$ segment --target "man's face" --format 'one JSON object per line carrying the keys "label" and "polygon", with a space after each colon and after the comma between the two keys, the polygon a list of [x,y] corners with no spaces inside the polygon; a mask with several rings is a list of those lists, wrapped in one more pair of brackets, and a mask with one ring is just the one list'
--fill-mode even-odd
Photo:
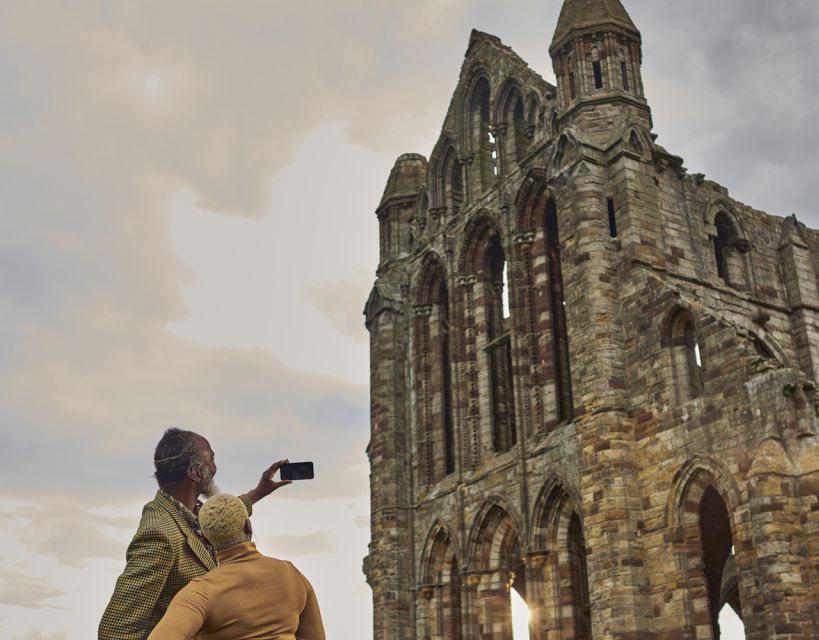
{"label": "man's face", "polygon": [[215,462],[215,455],[208,441],[204,438],[200,438],[199,443],[201,459],[201,465],[199,469],[200,479],[200,494],[207,498],[211,497],[219,492],[213,480],[217,470]]}

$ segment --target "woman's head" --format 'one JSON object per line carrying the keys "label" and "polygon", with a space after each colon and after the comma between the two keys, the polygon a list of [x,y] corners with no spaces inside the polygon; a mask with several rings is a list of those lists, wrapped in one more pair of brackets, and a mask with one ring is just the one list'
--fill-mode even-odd
{"label": "woman's head", "polygon": [[249,541],[251,530],[246,507],[240,499],[234,496],[226,494],[220,494],[209,499],[201,508],[199,514],[199,522],[203,533],[218,552],[234,545]]}

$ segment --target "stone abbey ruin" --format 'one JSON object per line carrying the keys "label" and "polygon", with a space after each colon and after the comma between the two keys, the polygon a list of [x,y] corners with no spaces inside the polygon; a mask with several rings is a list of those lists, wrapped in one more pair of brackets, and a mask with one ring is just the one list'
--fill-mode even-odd
{"label": "stone abbey ruin", "polygon": [[550,50],[557,86],[547,83],[497,37],[474,31],[442,131],[429,159],[409,153],[396,160],[378,209],[381,263],[365,312],[371,343],[371,476],[372,538],[364,569],[373,591],[375,640],[511,639],[510,589],[520,593],[530,610],[532,639],[702,640],[719,637],[718,613],[728,605],[742,618],[749,640],[819,638],[819,459],[816,382],[819,377],[819,235],[795,219],[771,216],[732,199],[726,188],[684,169],[682,159],[657,146],[641,77],[641,36],[619,0],[565,0]]}

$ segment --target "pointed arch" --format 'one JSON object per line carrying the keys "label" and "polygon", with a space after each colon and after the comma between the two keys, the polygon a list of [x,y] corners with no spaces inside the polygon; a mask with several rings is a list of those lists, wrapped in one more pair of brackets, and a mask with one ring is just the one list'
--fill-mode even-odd
{"label": "pointed arch", "polygon": [[583,519],[579,495],[570,484],[556,475],[546,482],[542,488],[535,504],[530,535],[530,555],[532,559],[529,575],[530,593],[533,599],[532,608],[538,628],[556,629],[557,638],[565,639],[586,640],[591,638],[591,612]]}
{"label": "pointed arch", "polygon": [[531,92],[527,98],[526,109],[526,120],[527,122],[526,135],[529,139],[533,138],[537,128],[539,117],[540,119],[541,102],[539,97],[535,92]]}
{"label": "pointed arch", "polygon": [[420,570],[421,582],[417,589],[416,612],[417,636],[437,640],[461,640],[461,572],[455,540],[448,528],[440,522],[436,520],[429,532],[422,557]]}
{"label": "pointed arch", "polygon": [[500,136],[501,159],[504,170],[509,171],[522,161],[527,154],[528,148],[527,124],[523,97],[520,82],[515,78],[509,76],[503,85],[498,95],[495,119]]}
{"label": "pointed arch", "polygon": [[438,141],[430,157],[428,183],[431,187],[432,205],[434,209],[444,210],[452,214],[458,213],[463,203],[465,193],[462,168],[459,154],[454,141],[450,136],[444,135]]}
{"label": "pointed arch", "polygon": [[488,371],[488,388],[482,388],[481,392],[489,399],[488,413],[489,421],[486,437],[492,442],[492,449],[496,452],[508,452],[517,442],[517,428],[515,418],[511,331],[512,322],[511,315],[507,317],[503,298],[508,289],[507,255],[499,228],[491,217],[481,214],[468,225],[465,244],[462,251],[461,262],[463,273],[474,279],[472,327],[467,327],[481,337],[481,343],[476,344],[476,361],[483,361]]}
{"label": "pointed arch", "polygon": [[623,139],[627,149],[633,154],[641,158],[645,158],[647,154],[647,150],[651,148],[651,146],[648,142],[646,136],[638,129],[632,126],[626,129]]}
{"label": "pointed arch", "polygon": [[741,290],[746,290],[750,288],[750,270],[749,253],[751,245],[738,215],[729,202],[723,199],[718,199],[710,203],[706,211],[706,216],[705,220],[707,233],[712,244],[716,274],[718,279],[728,286]]}
{"label": "pointed arch", "polygon": [[494,132],[491,121],[491,85],[488,74],[479,69],[473,76],[468,93],[464,111],[466,136],[468,153],[471,159],[469,183],[470,187],[474,192],[479,193],[489,188],[496,182],[499,172],[497,146]]}
{"label": "pointed arch", "polygon": [[[677,540],[682,543],[682,551],[678,554],[689,595],[687,599],[689,633],[698,628],[697,637],[716,638],[720,636],[718,618],[723,606],[728,605],[742,618],[742,608],[738,583],[737,564],[734,550],[737,533],[734,515],[740,498],[735,480],[719,461],[710,456],[695,456],[687,461],[675,478],[670,497],[671,522]],[[707,628],[708,634],[702,634],[702,628]]]}
{"label": "pointed arch", "polygon": [[419,482],[423,487],[436,483],[455,470],[456,461],[451,363],[450,318],[450,301],[448,281],[444,262],[435,252],[429,252],[424,258],[415,289],[415,312],[413,320],[413,343],[412,360],[414,389],[417,400],[417,423],[414,431],[419,453],[417,460]]}
{"label": "pointed arch", "polygon": [[698,335],[696,317],[688,308],[679,303],[672,306],[666,314],[661,336],[661,344],[668,348],[674,385],[678,402],[681,403],[697,397],[701,395],[703,388],[704,359]]}
{"label": "pointed arch", "polygon": [[470,532],[469,556],[470,560],[470,572],[479,578],[469,586],[470,596],[483,603],[482,607],[472,613],[468,624],[470,633],[466,637],[477,637],[495,640],[511,638],[511,612],[510,589],[514,588],[523,598],[527,600],[526,571],[521,551],[519,519],[504,501],[495,495],[486,500],[479,511]]}
{"label": "pointed arch", "polygon": [[[544,394],[536,393],[533,414],[538,430],[551,430],[561,423],[571,420],[574,412],[573,403],[568,328],[566,316],[561,257],[562,253],[557,205],[554,196],[547,186],[545,169],[533,169],[527,176],[516,199],[516,221],[518,228],[525,236],[520,245],[519,305],[522,315],[520,330],[529,346],[531,377],[535,384],[549,390]],[[546,255],[546,260],[536,264],[533,255]]]}

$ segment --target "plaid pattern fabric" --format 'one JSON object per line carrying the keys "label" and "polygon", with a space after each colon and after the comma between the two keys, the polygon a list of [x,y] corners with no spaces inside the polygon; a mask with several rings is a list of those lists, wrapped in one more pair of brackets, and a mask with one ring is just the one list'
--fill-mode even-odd
{"label": "plaid pattern fabric", "polygon": [[[126,567],[118,579],[111,599],[100,622],[98,640],[145,640],[162,617],[175,594],[194,578],[202,575],[216,566],[210,551],[200,539],[178,507],[164,494],[157,492],[155,499],[144,506],[139,526],[126,554]],[[248,497],[243,495],[242,499],[250,515],[252,507]]]}

